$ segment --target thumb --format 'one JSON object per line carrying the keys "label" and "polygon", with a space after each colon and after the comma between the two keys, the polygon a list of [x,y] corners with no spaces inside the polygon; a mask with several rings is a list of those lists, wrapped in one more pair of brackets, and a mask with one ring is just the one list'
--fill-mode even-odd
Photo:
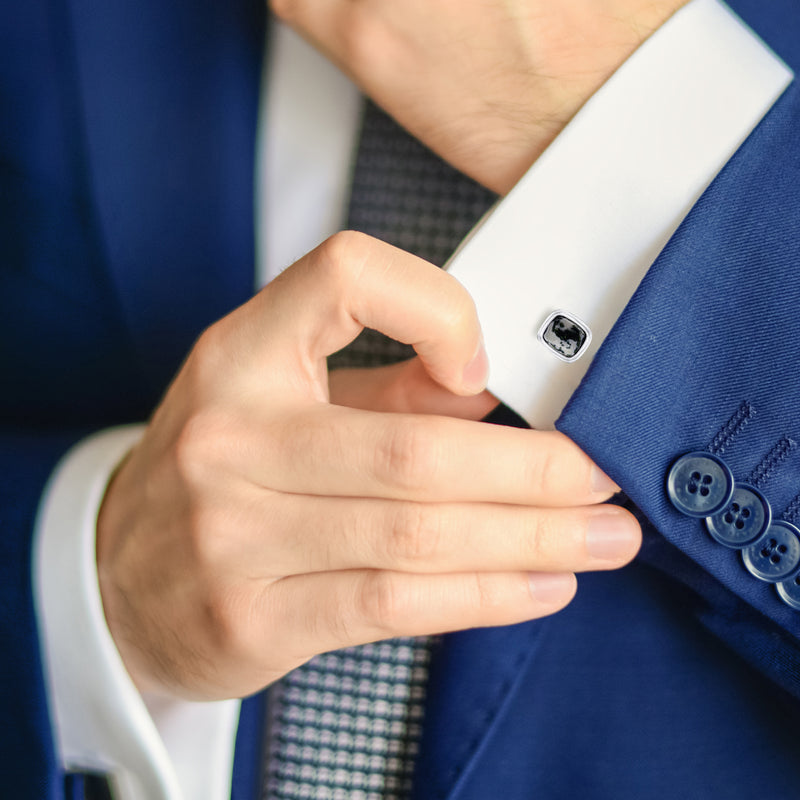
{"label": "thumb", "polygon": [[415,358],[390,366],[365,369],[338,369],[329,374],[330,399],[333,404],[374,411],[402,413],[429,414],[475,420],[483,419],[498,404],[498,400],[486,390],[471,396],[458,396],[443,387],[430,376],[419,359]]}

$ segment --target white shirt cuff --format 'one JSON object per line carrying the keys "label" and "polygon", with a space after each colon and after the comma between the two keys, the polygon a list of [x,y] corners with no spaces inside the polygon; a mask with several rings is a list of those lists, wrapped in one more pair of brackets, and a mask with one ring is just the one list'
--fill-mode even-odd
{"label": "white shirt cuff", "polygon": [[[652,263],[700,196],[793,79],[791,71],[719,0],[693,0],[664,24],[601,87],[454,256],[447,268],[468,289],[476,304],[491,368],[488,389],[536,428],[551,428]],[[549,325],[560,325],[569,335],[561,340]]]}
{"label": "white shirt cuff", "polygon": [[117,465],[141,436],[144,425],[108,429],[81,442],[64,457],[51,478],[40,505],[34,544],[34,585],[46,679],[48,683],[57,749],[65,769],[108,772],[118,800],[174,800],[189,799],[228,800],[239,700],[210,703],[158,700],[146,704],[130,679],[106,625],[101,603],[95,560],[95,530],[98,511],[110,477]]}

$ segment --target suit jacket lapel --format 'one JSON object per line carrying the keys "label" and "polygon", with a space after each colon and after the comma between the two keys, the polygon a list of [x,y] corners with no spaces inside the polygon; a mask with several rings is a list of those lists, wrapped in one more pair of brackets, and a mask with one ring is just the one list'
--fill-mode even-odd
{"label": "suit jacket lapel", "polygon": [[464,785],[469,782],[471,770],[479,763],[482,746],[502,721],[508,702],[512,699],[517,680],[536,653],[542,627],[540,623],[528,623],[511,627],[471,630],[446,636],[434,653],[429,681],[425,721],[421,751],[416,765],[413,796],[415,800],[428,800],[457,797]]}
{"label": "suit jacket lapel", "polygon": [[154,2],[70,0],[78,79],[85,113],[86,161],[93,190],[93,208],[120,303],[144,377],[153,391],[160,392],[201,329],[250,296],[253,283],[253,159],[265,5],[257,0],[236,0],[232,3]]}

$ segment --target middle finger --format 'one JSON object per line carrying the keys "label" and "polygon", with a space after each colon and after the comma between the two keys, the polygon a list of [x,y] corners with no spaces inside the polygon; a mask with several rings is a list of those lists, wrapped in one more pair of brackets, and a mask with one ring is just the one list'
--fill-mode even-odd
{"label": "middle finger", "polygon": [[247,558],[250,569],[265,575],[286,575],[325,571],[369,568],[422,573],[485,571],[541,571],[572,572],[617,568],[633,558],[640,544],[641,534],[637,520],[626,510],[609,504],[570,508],[541,508],[504,504],[470,503],[437,503],[297,495],[270,496],[268,509],[256,500],[249,504],[254,520],[248,528],[256,532],[249,542],[239,542],[238,556]]}

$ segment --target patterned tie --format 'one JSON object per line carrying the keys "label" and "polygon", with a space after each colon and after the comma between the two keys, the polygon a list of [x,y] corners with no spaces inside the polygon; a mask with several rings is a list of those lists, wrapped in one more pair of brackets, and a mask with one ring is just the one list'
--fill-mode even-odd
{"label": "patterned tie", "polygon": [[[410,794],[414,759],[420,736],[432,639],[427,637],[398,639],[322,654],[288,675],[271,690],[266,767],[263,800],[405,800]],[[441,266],[496,197],[456,171],[424,147],[372,103],[366,104],[349,208],[348,227],[373,235]],[[414,355],[411,348],[367,329],[351,345],[328,359],[330,368],[376,366],[400,361]]]}

